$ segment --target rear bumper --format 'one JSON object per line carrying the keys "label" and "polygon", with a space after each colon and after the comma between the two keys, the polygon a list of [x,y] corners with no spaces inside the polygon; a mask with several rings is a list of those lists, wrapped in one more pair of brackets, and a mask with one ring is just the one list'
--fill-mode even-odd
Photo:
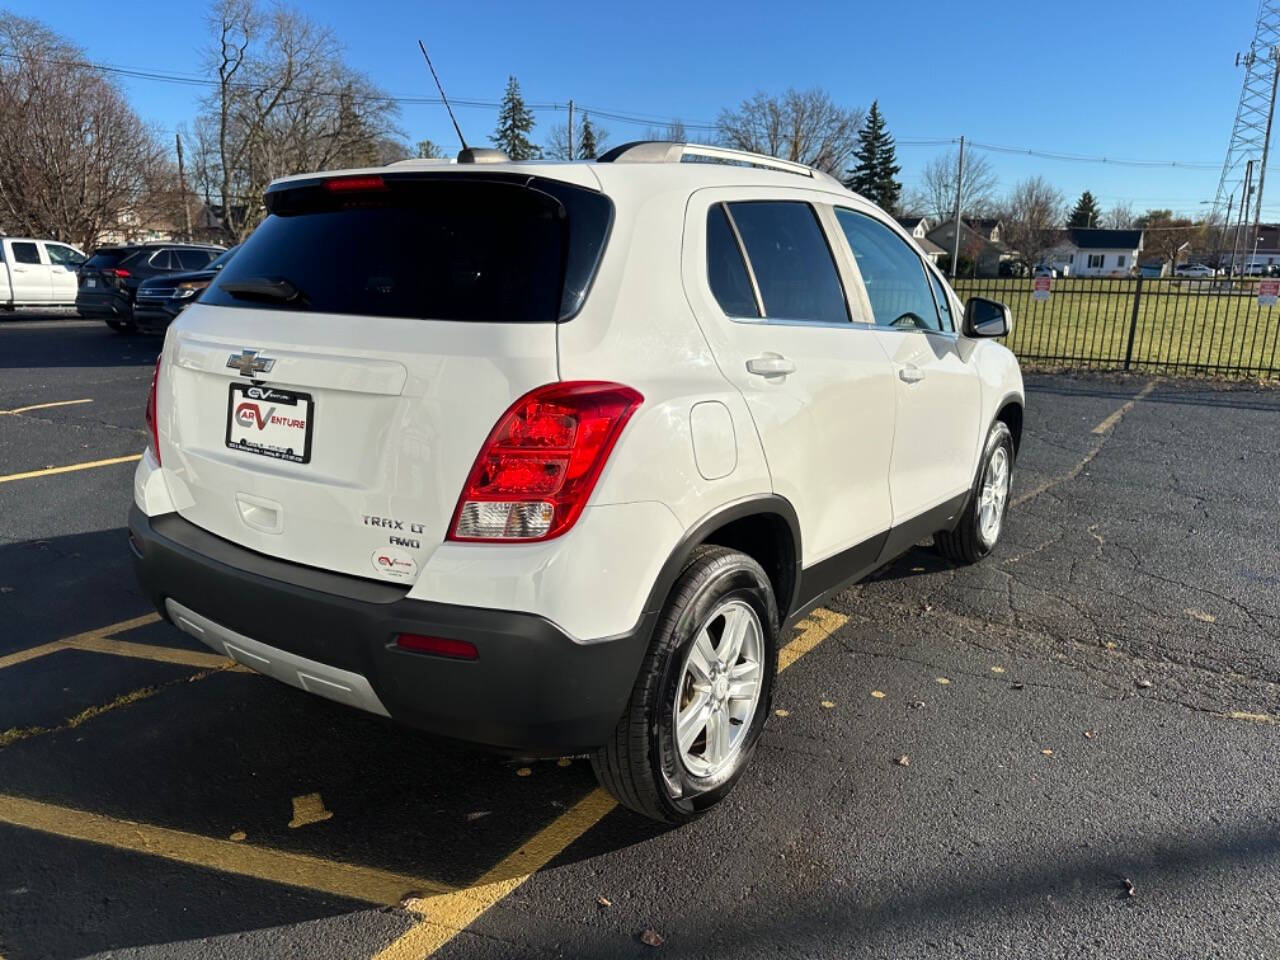
{"label": "rear bumper", "polygon": [[126,295],[109,291],[96,292],[91,293],[81,290],[76,297],[75,306],[82,317],[93,318],[129,320],[132,312],[129,299]]}
{"label": "rear bumper", "polygon": [[132,313],[134,323],[141,332],[148,333],[162,334],[177,316],[180,311],[169,306],[167,301],[152,303],[140,300],[135,302]]}
{"label": "rear bumper", "polygon": [[[551,622],[537,615],[409,599],[400,587],[283,562],[249,551],[204,531],[173,513],[148,518],[135,504],[128,520],[139,583],[160,612],[213,647],[256,669],[319,694],[390,717],[433,734],[525,755],[557,755],[589,751],[605,742],[623,712],[645,651],[654,616],[648,614],[632,633],[604,641],[580,644]],[[471,641],[480,653],[477,661],[454,660],[402,651],[392,645],[399,631]]]}

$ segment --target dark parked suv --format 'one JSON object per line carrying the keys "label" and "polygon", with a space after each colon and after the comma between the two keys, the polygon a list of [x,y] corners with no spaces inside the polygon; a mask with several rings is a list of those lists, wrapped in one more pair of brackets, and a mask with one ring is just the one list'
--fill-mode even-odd
{"label": "dark parked suv", "polygon": [[105,247],[97,249],[80,269],[76,307],[82,317],[104,319],[111,328],[123,333],[134,331],[133,309],[137,290],[142,281],[160,275],[201,270],[223,252],[223,248],[215,245],[156,242]]}
{"label": "dark parked suv", "polygon": [[136,293],[133,316],[135,326],[139,332],[151,334],[162,334],[182,310],[197,300],[201,293],[231,259],[239,245],[227,249],[201,270],[172,274],[157,275],[140,283]]}

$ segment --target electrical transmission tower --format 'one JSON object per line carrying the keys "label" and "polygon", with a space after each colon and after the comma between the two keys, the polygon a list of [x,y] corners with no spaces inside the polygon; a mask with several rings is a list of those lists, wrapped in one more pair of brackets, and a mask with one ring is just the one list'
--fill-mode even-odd
{"label": "electrical transmission tower", "polygon": [[1237,66],[1243,66],[1245,74],[1231,139],[1213,207],[1214,220],[1223,224],[1224,232],[1234,218],[1232,210],[1238,210],[1238,225],[1248,225],[1251,211],[1255,238],[1262,211],[1263,193],[1278,83],[1280,79],[1280,0],[1261,0],[1253,40],[1247,52],[1237,54]]}

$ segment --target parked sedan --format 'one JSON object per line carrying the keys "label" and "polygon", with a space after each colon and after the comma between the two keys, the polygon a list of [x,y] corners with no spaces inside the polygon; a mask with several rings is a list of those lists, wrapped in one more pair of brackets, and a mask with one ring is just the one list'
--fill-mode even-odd
{"label": "parked sedan", "polygon": [[158,275],[142,282],[138,288],[133,311],[134,323],[139,332],[151,334],[162,334],[181,311],[194,302],[238,250],[239,244],[225,251],[201,270],[183,273]]}
{"label": "parked sedan", "polygon": [[1058,270],[1053,266],[1046,264],[1038,264],[1034,270],[1034,277],[1047,277],[1055,279],[1058,278]]}
{"label": "parked sedan", "polygon": [[1216,273],[1214,269],[1206,264],[1198,263],[1185,263],[1179,265],[1174,272],[1176,276],[1181,277],[1203,279],[1215,277]]}
{"label": "parked sedan", "polygon": [[76,306],[82,317],[101,318],[116,332],[130,332],[134,331],[133,308],[137,289],[144,280],[156,276],[203,269],[224,250],[221,246],[164,242],[100,247],[80,269]]}

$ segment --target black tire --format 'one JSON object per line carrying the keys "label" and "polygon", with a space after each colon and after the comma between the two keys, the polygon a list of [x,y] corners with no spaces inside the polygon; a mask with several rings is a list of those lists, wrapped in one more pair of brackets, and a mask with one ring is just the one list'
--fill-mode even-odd
{"label": "black tire", "polygon": [[959,564],[972,564],[986,557],[995,547],[1003,530],[1011,497],[1006,494],[1000,516],[1000,523],[994,537],[989,539],[983,536],[980,520],[981,494],[997,450],[1004,450],[1009,473],[1009,489],[1011,489],[1013,470],[1015,462],[1012,434],[1005,422],[997,421],[991,426],[966,508],[958,524],[953,530],[936,532],[934,536],[935,547],[947,559]]}
{"label": "black tire", "polygon": [[[674,586],[659,621],[625,711],[609,741],[592,755],[592,766],[601,785],[627,807],[653,820],[682,824],[696,818],[728,794],[748,764],[770,711],[777,664],[778,612],[770,581],[761,566],[750,556],[722,547],[707,545],[695,549]],[[674,707],[682,685],[685,660],[701,629],[718,609],[731,600],[744,601],[758,617],[762,647],[760,691],[749,725],[727,768],[702,781],[685,768],[674,742]]]}

